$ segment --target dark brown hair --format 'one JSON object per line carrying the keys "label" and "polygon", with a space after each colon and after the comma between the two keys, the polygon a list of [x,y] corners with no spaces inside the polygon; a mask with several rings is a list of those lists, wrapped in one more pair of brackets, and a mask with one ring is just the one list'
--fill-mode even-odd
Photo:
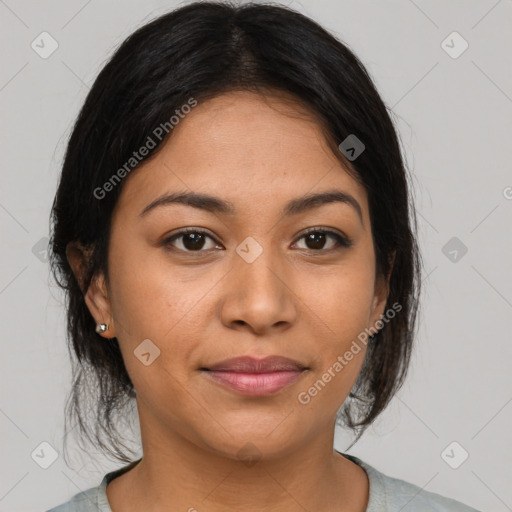
{"label": "dark brown hair", "polygon": [[[103,273],[108,283],[107,257],[112,212],[122,187],[122,182],[100,200],[94,192],[111,178],[145,142],[157,126],[167,121],[191,96],[199,102],[231,90],[274,90],[293,95],[318,120],[334,153],[367,191],[378,274],[389,275],[391,255],[396,254],[390,278],[389,304],[399,303],[401,311],[380,330],[368,347],[363,367],[352,391],[338,414],[338,420],[360,436],[383,410],[404,381],[410,360],[419,300],[421,265],[416,239],[416,219],[398,137],[388,111],[364,66],[346,45],[309,18],[289,8],[272,4],[251,4],[235,5],[225,2],[195,2],[163,15],[134,32],[123,42],[100,72],[87,96],[70,136],[51,216],[50,264],[56,281],[66,292],[68,345],[73,364],[73,384],[66,407],[68,420],[75,419],[82,439],[86,438],[109,456],[124,462],[132,460],[118,428],[127,406],[134,404],[134,388],[123,362],[117,339],[106,340],[95,333],[95,322],[86,305],[83,293],[66,258],[66,248],[69,242],[78,242],[91,250],[83,285],[85,291],[94,275]],[[350,164],[337,146],[352,133],[365,144],[364,152]],[[141,162],[155,155],[170,135],[166,135]]]}

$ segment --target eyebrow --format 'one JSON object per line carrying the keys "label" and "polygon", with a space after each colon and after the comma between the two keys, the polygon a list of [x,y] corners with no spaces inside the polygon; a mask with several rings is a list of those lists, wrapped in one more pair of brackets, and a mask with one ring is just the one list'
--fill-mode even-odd
{"label": "eyebrow", "polygon": [[[208,212],[229,215],[234,215],[236,210],[233,204],[226,200],[206,194],[190,192],[176,192],[178,193],[165,194],[157,198],[150,203],[140,212],[139,217],[144,217],[151,211],[157,208],[173,204],[180,204],[203,210]],[[323,205],[337,202],[351,206],[356,212],[363,225],[363,218],[361,206],[355,198],[349,193],[339,190],[330,190],[325,192],[310,194],[289,201],[282,210],[281,214],[286,217],[300,214]]]}

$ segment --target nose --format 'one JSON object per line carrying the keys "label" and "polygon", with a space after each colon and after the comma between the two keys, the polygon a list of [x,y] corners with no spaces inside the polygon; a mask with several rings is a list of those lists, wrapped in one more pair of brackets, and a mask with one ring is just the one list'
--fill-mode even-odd
{"label": "nose", "polygon": [[275,258],[271,257],[269,251],[265,251],[254,261],[250,263],[237,256],[232,270],[227,277],[224,294],[219,305],[221,322],[227,327],[239,330],[248,329],[254,334],[268,334],[276,330],[283,331],[291,327],[295,321],[298,313],[297,298],[293,291],[293,279],[291,271],[286,270],[285,265],[277,265]]}

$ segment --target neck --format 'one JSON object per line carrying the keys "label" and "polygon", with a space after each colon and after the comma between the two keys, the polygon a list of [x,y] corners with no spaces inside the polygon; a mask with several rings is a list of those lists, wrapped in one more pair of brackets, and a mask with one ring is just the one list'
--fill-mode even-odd
{"label": "neck", "polygon": [[182,510],[192,512],[233,512],[241,510],[245,512],[260,512],[272,510],[283,512],[314,510],[345,512],[365,512],[368,500],[368,482],[365,470],[333,450],[334,421],[331,432],[324,432],[307,442],[301,440],[298,446],[287,445],[279,451],[269,442],[267,452],[264,440],[253,443],[241,443],[242,450],[226,449],[222,451],[209,446],[201,446],[201,442],[191,440],[175,431],[163,430],[159,432],[152,424],[151,436],[147,436],[142,421],[141,430],[143,442],[143,458],[134,468],[113,480],[107,487],[107,496],[113,512],[143,510],[150,512],[165,510]]}

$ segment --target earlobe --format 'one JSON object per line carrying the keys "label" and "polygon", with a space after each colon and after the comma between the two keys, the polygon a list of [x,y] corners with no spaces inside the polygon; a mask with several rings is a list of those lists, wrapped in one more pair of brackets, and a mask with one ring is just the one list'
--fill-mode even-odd
{"label": "earlobe", "polygon": [[89,309],[97,324],[108,324],[109,337],[113,337],[112,333],[113,325],[110,302],[109,300],[107,288],[103,274],[98,274],[93,277],[85,295],[85,301]]}
{"label": "earlobe", "polygon": [[84,296],[85,301],[89,311],[97,324],[104,324],[108,325],[108,329],[97,333],[102,335],[108,331],[108,336],[103,336],[109,338],[115,337],[110,303],[107,288],[103,274],[94,275],[89,285],[85,290],[85,274],[87,267],[87,262],[86,258],[90,257],[91,250],[85,248],[77,242],[70,242],[66,248],[66,256]]}

